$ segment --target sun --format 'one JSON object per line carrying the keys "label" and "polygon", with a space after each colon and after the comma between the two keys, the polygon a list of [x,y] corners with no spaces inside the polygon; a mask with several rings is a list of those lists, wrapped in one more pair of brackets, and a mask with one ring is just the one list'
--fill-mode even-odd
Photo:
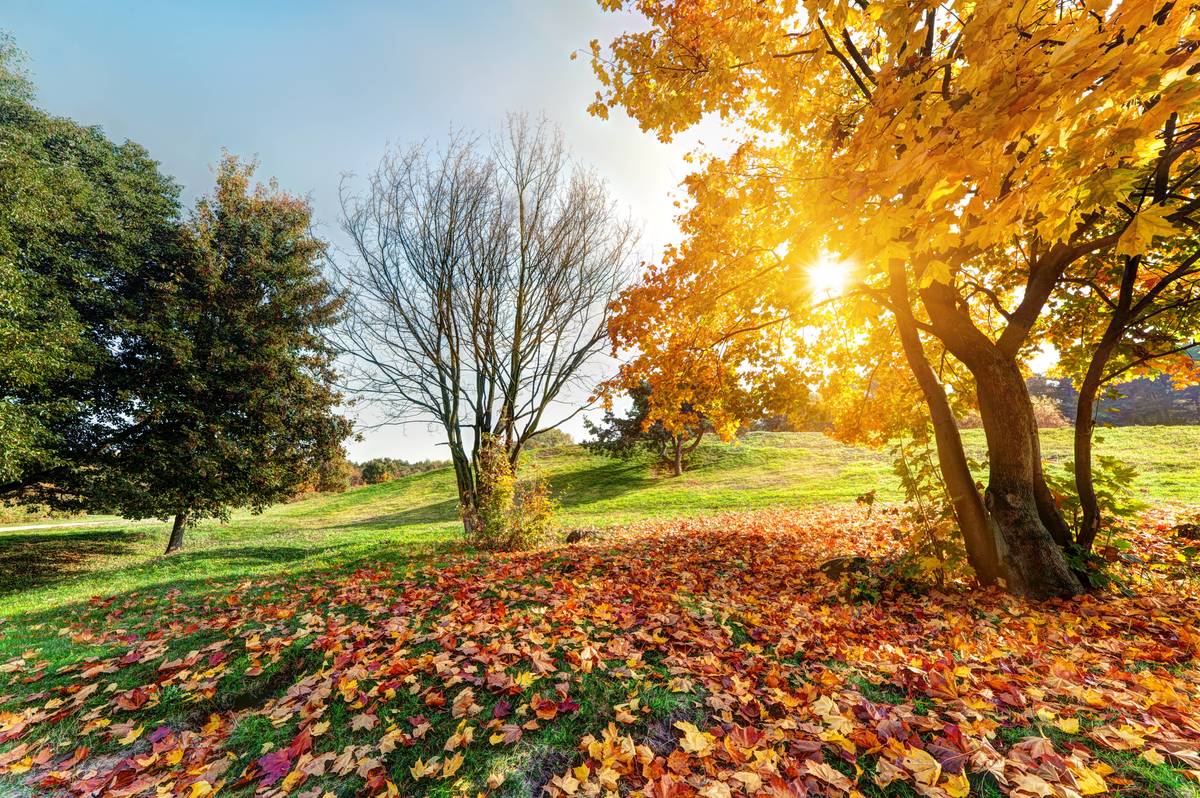
{"label": "sun", "polygon": [[825,254],[807,269],[808,284],[815,300],[822,300],[836,297],[842,294],[846,288],[849,281],[849,264],[829,254]]}

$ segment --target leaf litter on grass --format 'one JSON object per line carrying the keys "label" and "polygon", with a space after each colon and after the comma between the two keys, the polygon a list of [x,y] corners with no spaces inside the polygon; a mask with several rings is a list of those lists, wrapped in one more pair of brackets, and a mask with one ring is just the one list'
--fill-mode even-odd
{"label": "leaf litter on grass", "polygon": [[233,590],[101,597],[64,613],[45,641],[0,664],[0,781],[45,794],[125,796],[412,794],[542,793],[550,797],[640,794],[651,796],[812,796],[904,794],[959,798],[974,790],[1018,796],[1082,796],[1117,790],[1145,794],[1200,778],[1200,639],[1196,579],[1176,555],[1163,519],[1139,533],[1139,563],[1127,566],[1134,589],[1036,605],[993,591],[887,592],[875,603],[847,603],[844,587],[816,567],[832,556],[879,557],[895,554],[894,518],[846,507],[787,512],[766,511],[637,524],[593,543],[511,555],[463,554],[402,572],[381,568],[246,580]]}

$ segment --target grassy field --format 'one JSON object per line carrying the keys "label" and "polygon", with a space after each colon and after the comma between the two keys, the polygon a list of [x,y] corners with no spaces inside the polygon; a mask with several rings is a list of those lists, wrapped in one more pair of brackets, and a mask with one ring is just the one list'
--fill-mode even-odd
{"label": "grassy field", "polygon": [[[48,528],[0,533],[0,617],[29,610],[47,610],[101,593],[171,586],[200,588],[209,581],[287,570],[317,569],[355,562],[402,562],[455,548],[459,530],[452,473],[447,469],[336,494],[318,495],[271,508],[261,514],[236,513],[230,523],[206,522],[189,531],[186,551],[168,558],[159,556],[166,540],[166,524],[111,522],[102,526]],[[887,453],[846,446],[817,433],[753,433],[732,446],[709,441],[698,450],[691,469],[678,479],[657,471],[645,460],[620,462],[593,455],[577,447],[541,453],[531,462],[547,477],[561,506],[559,522],[564,529],[609,526],[652,517],[679,517],[721,511],[847,502],[874,488],[882,501],[901,498]],[[1136,492],[1148,502],[1200,503],[1200,427],[1148,427],[1107,429],[1100,434],[1099,453],[1116,455],[1140,469]],[[1043,431],[1044,455],[1054,469],[1070,457],[1070,429]],[[984,449],[980,430],[965,432],[971,454],[980,458]],[[9,518],[12,523],[36,523],[38,519]]]}
{"label": "grassy field", "polygon": [[[832,584],[815,566],[833,554],[876,555],[896,550],[891,519],[852,506],[855,496],[872,489],[885,501],[900,498],[886,454],[845,447],[817,434],[759,433],[732,446],[707,443],[683,478],[666,477],[645,461],[613,462],[572,446],[532,457],[559,499],[561,528],[642,526],[600,535],[599,542],[510,557],[473,553],[460,542],[451,473],[443,470],[337,494],[320,495],[191,530],[186,551],[164,558],[165,524],[129,523],[0,532],[0,792],[24,796],[70,788],[83,795],[144,786],[147,795],[372,794],[538,796],[598,795],[619,780],[627,792],[663,777],[654,794],[733,798],[772,778],[773,790],[839,796],[854,781],[866,796],[916,795],[1003,794],[1004,784],[1056,774],[1070,788],[1103,782],[1127,796],[1197,796],[1179,766],[1200,771],[1188,702],[1200,702],[1195,565],[1158,532],[1136,549],[1157,564],[1140,576],[1142,595],[1108,596],[1069,608],[1026,608],[1000,593],[903,593],[874,608],[846,599],[854,577]],[[1107,430],[1099,448],[1139,467],[1135,492],[1149,503],[1200,504],[1200,428]],[[1069,456],[1069,430],[1045,432],[1045,455],[1055,468]],[[970,769],[931,772],[928,750],[957,762],[975,739]],[[908,741],[882,747],[877,724]],[[982,437],[969,430],[967,443],[978,456]],[[1044,635],[1049,624],[1071,629],[1071,635]],[[671,778],[688,781],[690,792],[674,793]],[[996,678],[997,652],[1004,652],[1004,680]],[[750,761],[744,748],[771,744]]]}

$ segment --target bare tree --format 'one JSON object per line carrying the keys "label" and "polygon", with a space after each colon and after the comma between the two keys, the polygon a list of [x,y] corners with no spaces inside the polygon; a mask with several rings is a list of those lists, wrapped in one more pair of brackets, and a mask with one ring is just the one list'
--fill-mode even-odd
{"label": "bare tree", "polygon": [[502,440],[514,467],[527,440],[574,417],[583,407],[560,409],[560,398],[584,379],[584,366],[606,345],[609,305],[629,276],[635,235],[632,225],[620,216],[601,179],[571,162],[560,131],[543,120],[532,124],[526,116],[510,116],[502,135],[485,152],[476,139],[458,136],[434,154],[421,146],[386,154],[362,196],[342,191],[343,225],[353,243],[353,255],[337,269],[351,298],[340,344],[351,360],[357,394],[380,407],[384,424],[428,420],[442,426],[454,466],[468,533],[479,490],[477,455],[485,434]]}

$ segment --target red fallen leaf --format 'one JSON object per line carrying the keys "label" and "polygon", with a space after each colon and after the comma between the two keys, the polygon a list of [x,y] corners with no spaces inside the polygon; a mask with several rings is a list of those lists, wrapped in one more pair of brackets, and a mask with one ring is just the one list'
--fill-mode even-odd
{"label": "red fallen leaf", "polygon": [[137,687],[124,693],[118,695],[114,703],[119,708],[129,711],[133,711],[139,709],[147,703],[150,697],[150,693],[141,687]]}
{"label": "red fallen leaf", "polygon": [[264,776],[260,780],[261,786],[271,786],[287,775],[291,768],[291,761],[286,750],[277,750],[269,753],[260,758],[257,763]]}
{"label": "red fallen leaf", "polygon": [[292,760],[296,760],[302,755],[310,751],[313,746],[313,741],[311,731],[306,727],[299,732],[288,747],[287,750],[288,755]]}
{"label": "red fallen leaf", "polygon": [[564,699],[558,703],[558,711],[563,714],[569,714],[578,711],[580,707],[579,704],[569,699]]}
{"label": "red fallen leaf", "polygon": [[647,794],[652,798],[673,798],[694,792],[689,788],[688,793],[684,793],[682,788],[686,786],[669,774],[663,774],[660,778],[647,785]]}
{"label": "red fallen leaf", "polygon": [[89,747],[85,745],[81,745],[75,749],[74,754],[68,759],[56,766],[60,769],[68,769],[72,768],[84,759],[87,755],[89,751]]}
{"label": "red fallen leaf", "polygon": [[558,707],[557,703],[549,699],[545,699],[539,694],[535,694],[530,701],[530,707],[538,718],[545,720],[551,720],[557,716],[558,712]]}
{"label": "red fallen leaf", "polygon": [[446,699],[442,691],[432,690],[425,695],[424,701],[428,706],[438,708],[445,706],[446,702]]}
{"label": "red fallen leaf", "polygon": [[671,752],[667,759],[667,768],[672,772],[682,776],[686,776],[691,772],[690,757],[687,753],[677,748]]}
{"label": "red fallen leaf", "polygon": [[510,723],[502,726],[499,731],[491,735],[489,739],[493,745],[502,743],[510,745],[515,743],[521,739],[523,733],[520,725]]}
{"label": "red fallen leaf", "polygon": [[510,716],[513,711],[513,707],[511,703],[502,699],[495,704],[492,712],[493,718],[502,719]]}

